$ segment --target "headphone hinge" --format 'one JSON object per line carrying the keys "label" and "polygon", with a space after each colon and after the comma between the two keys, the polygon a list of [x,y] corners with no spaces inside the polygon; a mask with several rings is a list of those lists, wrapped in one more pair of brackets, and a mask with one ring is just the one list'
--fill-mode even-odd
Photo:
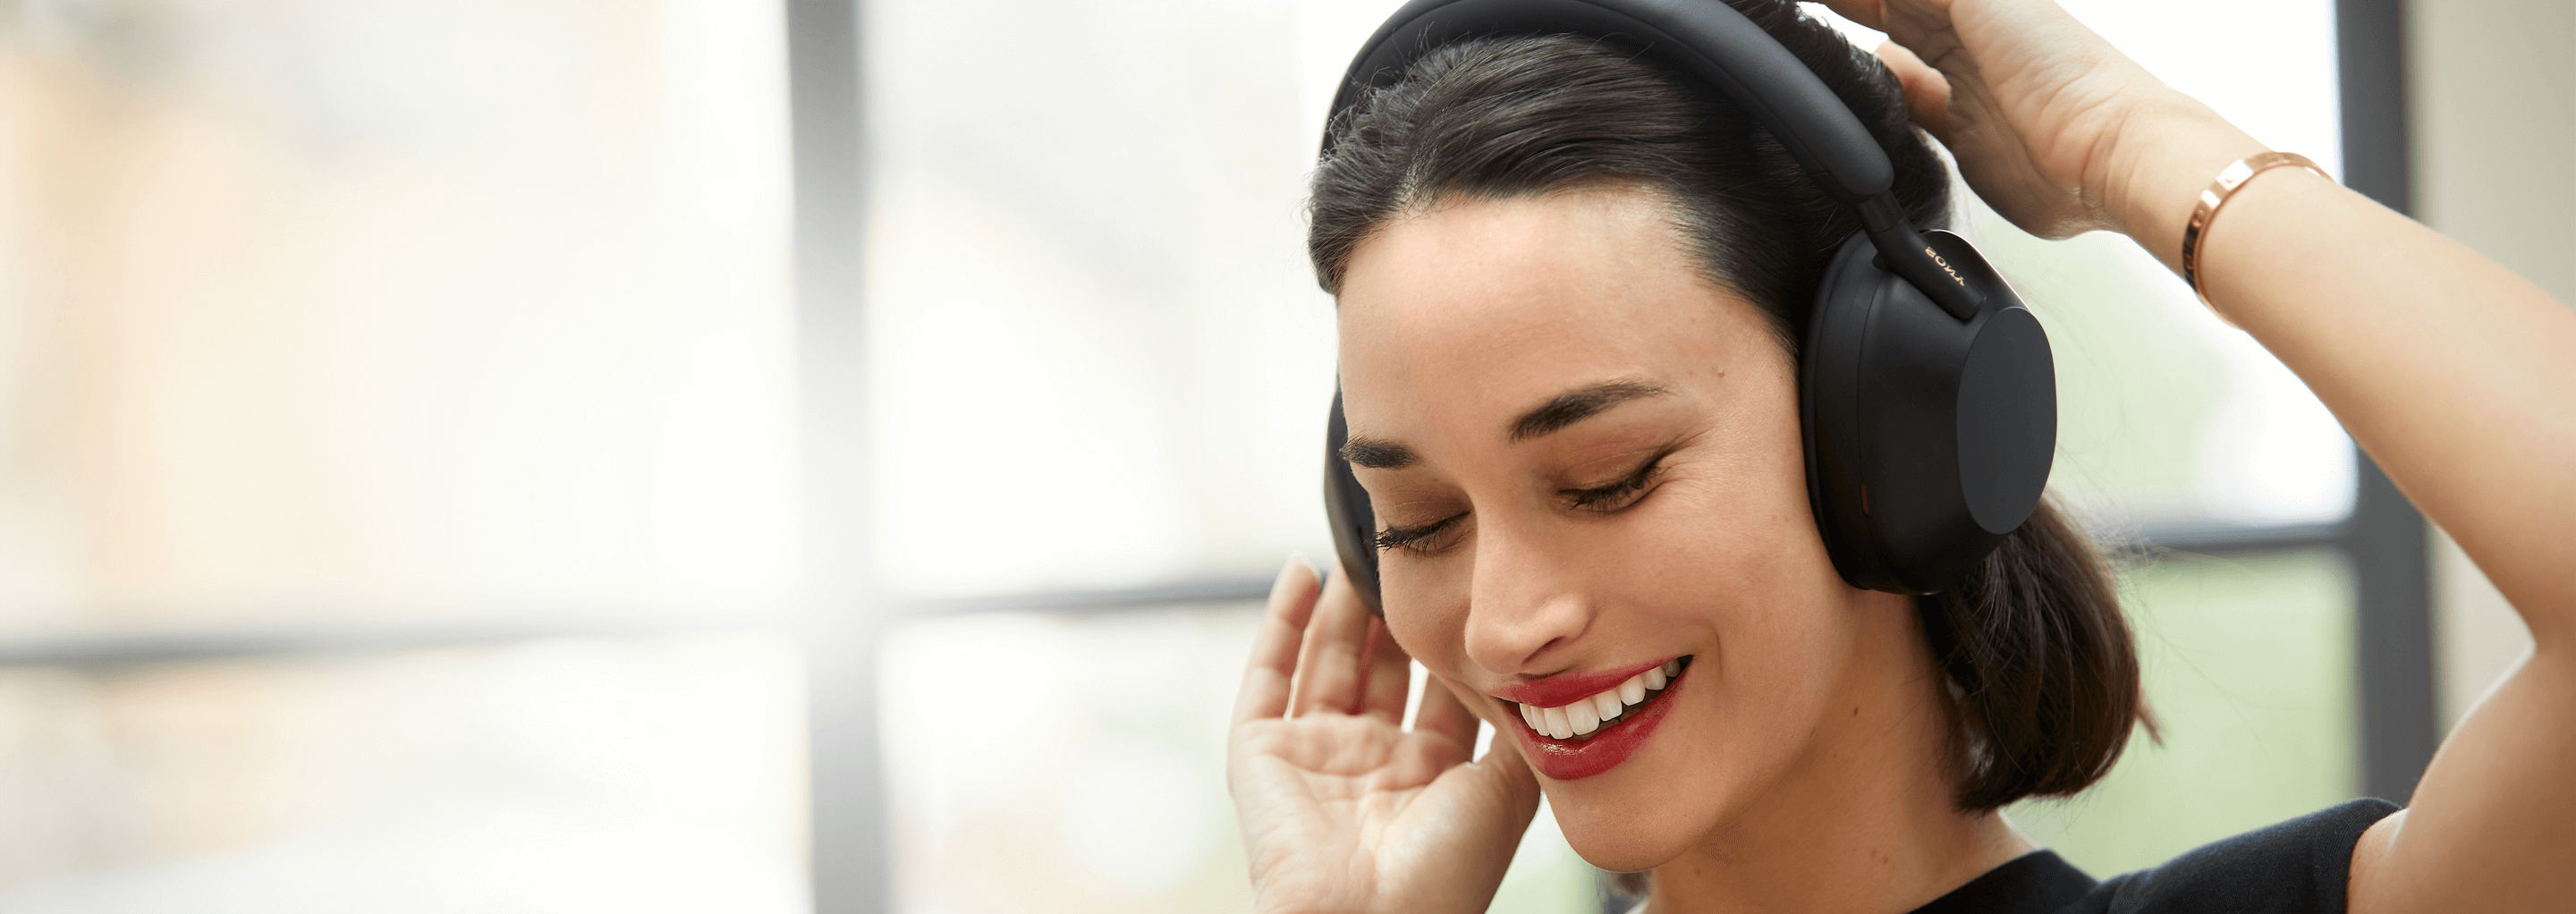
{"label": "headphone hinge", "polygon": [[1906,222],[1905,214],[1891,192],[1878,194],[1858,201],[1854,207],[1861,220],[1864,231],[1874,237]]}

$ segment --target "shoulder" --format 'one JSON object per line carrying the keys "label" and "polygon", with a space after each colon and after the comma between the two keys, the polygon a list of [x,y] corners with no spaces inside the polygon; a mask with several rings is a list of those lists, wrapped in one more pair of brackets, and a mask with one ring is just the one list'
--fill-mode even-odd
{"label": "shoulder", "polygon": [[2362,798],[2194,849],[2156,868],[2111,877],[2066,911],[2070,914],[2188,914],[2192,912],[2343,912],[2354,847],[2366,830],[2399,809],[2384,800]]}

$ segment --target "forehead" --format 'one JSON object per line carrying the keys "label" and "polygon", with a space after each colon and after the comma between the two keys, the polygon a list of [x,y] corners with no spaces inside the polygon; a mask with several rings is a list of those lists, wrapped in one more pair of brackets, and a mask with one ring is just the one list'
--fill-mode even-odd
{"label": "forehead", "polygon": [[1641,379],[1682,389],[1710,390],[1714,374],[1770,352],[1771,362],[1782,360],[1752,305],[1710,283],[1690,262],[1672,219],[1656,198],[1642,190],[1602,189],[1529,198],[1457,202],[1395,219],[1353,253],[1339,297],[1341,368],[1346,408],[1354,434],[1402,438],[1438,434],[1443,423],[1492,421],[1574,385],[1616,379]]}

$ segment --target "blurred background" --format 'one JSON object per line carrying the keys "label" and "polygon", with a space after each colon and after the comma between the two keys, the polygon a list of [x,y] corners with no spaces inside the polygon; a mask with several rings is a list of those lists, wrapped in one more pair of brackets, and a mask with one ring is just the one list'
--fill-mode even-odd
{"label": "blurred background", "polygon": [[[1333,316],[1302,260],[1302,185],[1336,77],[1392,0],[0,0],[0,912],[1201,911],[1244,907],[1244,871],[1222,780],[1223,726],[1261,592],[1288,553],[1331,554],[1316,496]],[[2358,795],[2403,799],[2442,730],[2525,650],[2521,625],[2447,540],[2412,513],[2294,377],[2123,238],[2038,242],[1970,202],[1958,219],[2050,325],[2063,409],[2054,490],[2116,548],[2163,732],[2081,799],[2016,806],[2015,821],[2097,876],[2152,864],[2186,848]],[[2069,8],[2151,69],[2243,125],[2576,301],[2576,186],[2563,152],[2576,146],[2576,8],[2554,0],[2076,0]],[[1540,815],[1495,910],[1599,912],[1598,880]]]}

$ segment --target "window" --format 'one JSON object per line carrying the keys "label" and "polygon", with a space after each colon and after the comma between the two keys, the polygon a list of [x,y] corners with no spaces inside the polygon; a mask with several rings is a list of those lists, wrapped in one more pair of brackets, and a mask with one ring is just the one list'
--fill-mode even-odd
{"label": "window", "polygon": [[[0,888],[0,912],[209,906],[546,911],[1202,910],[1241,906],[1243,864],[1222,786],[1222,732],[1258,598],[1286,554],[1330,555],[1315,478],[1334,352],[1332,311],[1304,264],[1302,190],[1335,77],[1393,0],[867,1],[61,0],[0,5],[0,793]],[[2022,824],[2096,873],[2131,867],[2379,785],[2374,687],[2430,688],[2406,671],[2362,681],[2376,586],[2357,531],[2397,529],[2332,419],[2280,367],[2121,238],[2040,244],[1969,204],[1959,222],[2038,306],[2058,347],[2063,430],[2054,488],[2117,545],[2165,734],[2078,802],[2016,807]],[[2345,142],[2338,126],[2393,94],[2353,94],[2352,25],[2323,0],[2135,5],[2068,4],[2164,78],[2341,175],[2338,149],[2380,150],[2397,132]],[[1596,880],[1541,812],[1495,905],[1505,913],[1597,910]],[[798,616],[799,578],[850,584]]]}
{"label": "window", "polygon": [[0,911],[147,909],[790,911],[806,907],[803,688],[797,644],[775,629],[798,573],[783,33],[776,7],[695,0],[610,4],[554,0],[429,4],[350,0],[96,0],[0,5],[0,502],[0,828]]}

